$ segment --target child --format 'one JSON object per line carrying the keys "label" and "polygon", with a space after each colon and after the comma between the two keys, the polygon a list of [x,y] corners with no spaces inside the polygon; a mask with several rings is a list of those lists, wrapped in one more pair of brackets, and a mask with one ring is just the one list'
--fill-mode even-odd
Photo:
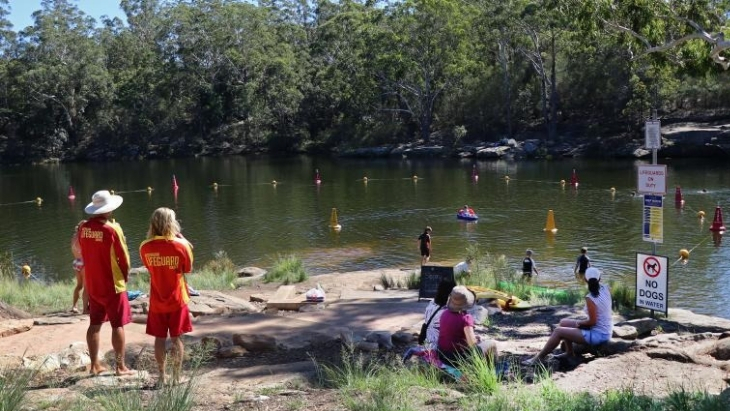
{"label": "child", "polygon": [[539,275],[534,259],[533,261],[532,255],[533,253],[531,249],[527,249],[525,258],[523,260],[523,265],[522,270],[523,274],[523,278],[526,278],[527,280],[531,280],[533,271],[535,275]]}
{"label": "child", "polygon": [[467,276],[471,275],[470,266],[472,262],[472,258],[468,256],[466,260],[461,262],[454,266],[454,275],[457,276],[461,275],[463,276]]}
{"label": "child", "polygon": [[81,296],[82,302],[82,311],[84,314],[88,314],[88,294],[84,288],[85,274],[84,266],[81,249],[78,237],[78,231],[81,225],[87,221],[82,219],[76,226],[73,233],[71,241],[71,248],[74,259],[72,264],[76,277],[76,285],[73,294],[72,309],[70,310],[74,313],[79,313],[77,306],[78,301]]}
{"label": "child", "polygon": [[426,226],[424,231],[418,238],[420,251],[422,258],[421,266],[425,265],[429,262],[430,258],[431,250],[431,238],[430,234],[432,230],[430,226]]}
{"label": "child", "polygon": [[586,270],[591,266],[590,259],[587,255],[587,247],[581,247],[580,251],[581,255],[577,258],[576,263],[574,268],[574,272],[576,279],[579,283],[586,283],[585,276]]}

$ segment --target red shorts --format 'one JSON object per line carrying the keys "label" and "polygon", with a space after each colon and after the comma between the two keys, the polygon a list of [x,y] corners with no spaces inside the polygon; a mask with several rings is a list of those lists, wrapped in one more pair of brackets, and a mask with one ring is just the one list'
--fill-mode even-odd
{"label": "red shorts", "polygon": [[93,296],[89,296],[89,305],[90,325],[101,325],[108,320],[113,328],[118,328],[130,323],[132,318],[130,307],[126,291],[109,297],[105,300],[97,301]]}
{"label": "red shorts", "polygon": [[170,338],[175,338],[185,333],[192,332],[193,329],[187,305],[186,305],[173,312],[159,313],[149,312],[147,322],[146,333],[158,338],[167,338],[169,330]]}

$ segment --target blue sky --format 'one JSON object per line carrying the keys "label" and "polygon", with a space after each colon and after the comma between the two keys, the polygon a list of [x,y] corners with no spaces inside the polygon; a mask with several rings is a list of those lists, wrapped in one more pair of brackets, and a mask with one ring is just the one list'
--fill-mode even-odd
{"label": "blue sky", "polygon": [[[75,5],[86,14],[94,18],[99,22],[102,15],[115,16],[124,19],[124,15],[122,11],[119,7],[119,0],[70,0],[71,3]],[[34,11],[41,9],[41,0],[10,0],[11,13],[9,19],[13,25],[14,31],[18,31],[34,23],[31,16]]]}

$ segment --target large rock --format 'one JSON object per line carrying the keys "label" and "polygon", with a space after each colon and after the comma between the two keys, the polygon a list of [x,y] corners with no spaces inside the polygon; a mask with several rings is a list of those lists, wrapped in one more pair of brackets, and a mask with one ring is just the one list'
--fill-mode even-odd
{"label": "large rock", "polygon": [[617,323],[616,326],[630,326],[635,328],[638,336],[644,336],[650,333],[658,327],[659,323],[656,319],[650,318],[639,318]]}
{"label": "large rock", "polygon": [[694,359],[690,355],[683,351],[671,348],[658,348],[646,352],[646,355],[651,358],[658,359],[664,359],[670,361],[674,361],[684,363],[695,363]]}
{"label": "large rock", "polygon": [[476,157],[482,159],[496,159],[501,158],[511,151],[513,149],[508,146],[500,146],[498,147],[491,147],[482,149],[477,151]]}
{"label": "large rock", "polygon": [[377,343],[379,347],[389,350],[393,349],[392,334],[387,331],[374,331],[367,334],[364,339],[367,342]]}
{"label": "large rock", "polygon": [[636,328],[632,326],[628,325],[615,325],[613,328],[613,337],[622,339],[627,340],[634,340],[638,337],[638,333]]}
{"label": "large rock", "polygon": [[48,317],[41,317],[34,319],[34,325],[41,326],[48,326],[57,325],[72,324],[80,322],[88,317],[84,317],[74,316],[73,317],[67,316],[52,316]]}
{"label": "large rock", "polygon": [[20,310],[5,303],[0,300],[0,320],[9,319],[25,319],[32,318],[32,315],[24,311]]}
{"label": "large rock", "polygon": [[0,338],[9,336],[17,334],[28,331],[33,327],[34,323],[33,319],[27,318],[29,319],[12,319],[4,320],[0,321]]}
{"label": "large rock", "polygon": [[726,338],[718,341],[714,346],[709,352],[709,354],[716,359],[722,361],[726,361],[730,360],[730,338]]}
{"label": "large rock", "polygon": [[261,311],[258,307],[245,300],[216,291],[212,291],[200,290],[200,296],[192,297],[188,305],[189,310],[194,317],[205,315],[238,314],[244,314]]}

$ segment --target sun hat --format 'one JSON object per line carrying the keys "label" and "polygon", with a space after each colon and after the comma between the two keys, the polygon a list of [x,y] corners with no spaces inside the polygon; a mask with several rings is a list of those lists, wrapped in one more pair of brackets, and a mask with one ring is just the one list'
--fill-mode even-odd
{"label": "sun hat", "polygon": [[585,277],[586,281],[592,279],[600,280],[601,276],[600,272],[597,268],[593,267],[589,267],[586,271],[585,273]]}
{"label": "sun hat", "polygon": [[121,196],[112,194],[107,190],[101,190],[94,193],[92,197],[92,202],[87,205],[84,210],[86,214],[96,215],[109,213],[116,209],[122,204],[123,200]]}
{"label": "sun hat", "polygon": [[526,252],[527,255],[531,255],[534,254],[532,250],[531,249],[527,249]]}
{"label": "sun hat", "polygon": [[588,251],[587,247],[583,246],[585,247],[581,247],[580,251],[582,252],[586,252]]}
{"label": "sun hat", "polygon": [[448,302],[448,309],[454,312],[458,312],[463,311],[473,306],[474,302],[474,295],[467,287],[463,286],[457,286],[452,289],[450,294]]}

